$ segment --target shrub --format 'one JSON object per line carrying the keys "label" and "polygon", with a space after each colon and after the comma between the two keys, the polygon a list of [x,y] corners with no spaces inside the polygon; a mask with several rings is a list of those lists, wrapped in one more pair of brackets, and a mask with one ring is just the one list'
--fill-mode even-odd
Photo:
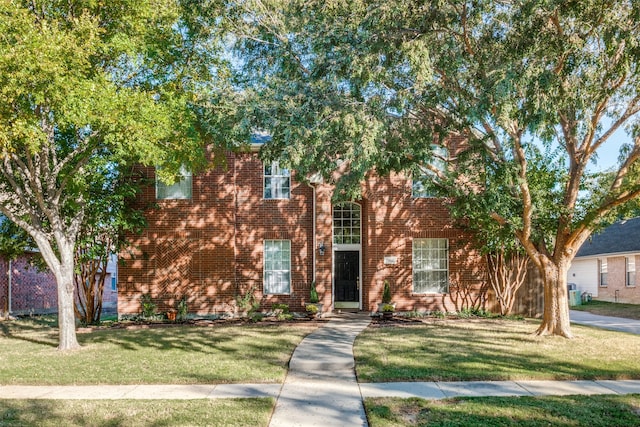
{"label": "shrub", "polygon": [[318,312],[318,308],[316,305],[310,304],[306,306],[306,312],[310,314],[317,314]]}
{"label": "shrub", "polygon": [[382,303],[387,304],[391,303],[391,295],[390,286],[388,280],[384,280],[384,285],[382,297]]}
{"label": "shrub", "polygon": [[382,306],[382,312],[394,312],[394,310],[395,310],[393,305],[387,303]]}
{"label": "shrub", "polygon": [[177,319],[178,321],[182,321],[186,320],[188,312],[187,296],[183,296],[179,301],[177,305]]}
{"label": "shrub", "polygon": [[286,304],[278,303],[276,303],[272,305],[272,310],[275,311],[280,311],[283,313],[289,313],[289,306]]}
{"label": "shrub", "polygon": [[250,316],[254,313],[260,308],[260,300],[256,297],[255,293],[256,287],[252,286],[246,294],[237,297],[237,303],[239,307],[248,313],[246,314]]}
{"label": "shrub", "polygon": [[313,303],[318,303],[319,301],[319,297],[316,289],[316,285],[315,281],[313,281],[311,282],[310,291],[310,302]]}
{"label": "shrub", "polygon": [[153,301],[150,293],[146,293],[141,295],[142,317],[145,318],[150,318],[156,316],[157,305]]}

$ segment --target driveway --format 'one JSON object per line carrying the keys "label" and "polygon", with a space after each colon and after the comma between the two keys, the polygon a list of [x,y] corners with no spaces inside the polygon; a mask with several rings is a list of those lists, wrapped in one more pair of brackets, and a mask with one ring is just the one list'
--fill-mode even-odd
{"label": "driveway", "polygon": [[638,334],[640,334],[640,320],[597,315],[582,311],[570,310],[570,319],[573,323],[591,326],[606,329]]}

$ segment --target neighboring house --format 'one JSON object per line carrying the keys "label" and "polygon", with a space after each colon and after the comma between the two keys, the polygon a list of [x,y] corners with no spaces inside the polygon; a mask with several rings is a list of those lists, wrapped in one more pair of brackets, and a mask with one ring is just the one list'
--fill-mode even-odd
{"label": "neighboring house", "polygon": [[[33,258],[38,256],[37,252],[26,252],[10,262],[5,257],[0,257],[0,314],[7,313],[14,315],[37,314],[57,313],[57,284],[54,276],[48,268],[42,269],[35,265]],[[117,300],[117,258],[114,254],[107,267],[107,277],[104,288],[103,301],[104,311],[116,312]]]}
{"label": "neighboring house", "polygon": [[640,216],[618,222],[595,234],[586,242],[582,245],[572,263],[568,273],[568,282],[576,285],[581,294],[588,293],[594,298],[606,301],[640,304],[640,289],[637,288],[636,267],[640,265]]}
{"label": "neighboring house", "polygon": [[57,312],[57,287],[54,275],[48,269],[42,270],[34,264],[34,257],[39,256],[36,252],[27,252],[10,261],[4,257],[0,257],[0,312],[17,315],[28,314],[41,314]]}
{"label": "neighboring house", "polygon": [[[468,289],[471,296],[484,300],[488,295],[479,293],[484,279],[484,259],[470,246],[470,236],[451,223],[446,200],[432,197],[409,177],[397,173],[383,179],[372,174],[362,185],[362,199],[346,203],[332,203],[333,187],[316,178],[305,184],[295,172],[283,168],[276,162],[263,165],[253,147],[251,152],[227,155],[227,166],[195,176],[184,170],[180,182],[169,186],[158,181],[144,190],[138,201],[140,207],[155,206],[146,210],[147,228],[141,235],[131,235],[132,245],[120,254],[118,302],[120,316],[140,313],[140,296],[149,293],[161,312],[169,310],[183,297],[187,297],[189,312],[201,315],[237,313],[237,298],[253,292],[261,302],[261,310],[267,310],[275,303],[287,303],[292,311],[301,311],[308,300],[310,284],[314,280],[325,311],[348,309],[375,311],[381,299],[384,280],[389,281],[397,311],[456,311]],[[154,168],[140,168],[141,178],[155,180]]]}
{"label": "neighboring house", "polygon": [[103,294],[103,313],[117,313],[117,308],[118,276],[118,260],[116,254],[112,254],[107,265],[106,272],[107,272],[104,285]]}

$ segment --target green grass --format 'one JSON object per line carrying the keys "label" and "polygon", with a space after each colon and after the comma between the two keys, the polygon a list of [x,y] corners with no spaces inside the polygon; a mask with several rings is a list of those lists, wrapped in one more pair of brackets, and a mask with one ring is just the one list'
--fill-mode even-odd
{"label": "green grass", "polygon": [[577,306],[572,306],[571,309],[574,310],[584,311],[599,315],[635,319],[640,320],[640,305],[608,302],[593,300],[591,302]]}
{"label": "green grass", "polygon": [[417,399],[384,398],[366,399],[365,405],[370,427],[427,426],[457,426],[472,427],[515,426],[536,427],[549,426],[630,427],[640,425],[640,395],[608,396],[565,396],[460,398],[432,401]]}
{"label": "green grass", "polygon": [[274,403],[274,399],[265,398],[261,399],[221,399],[175,400],[121,400],[115,401],[97,400],[0,400],[0,426],[33,426],[43,427],[74,426],[126,426],[130,427],[157,426],[267,426]]}
{"label": "green grass", "polygon": [[532,334],[538,325],[536,321],[476,320],[431,320],[414,326],[369,328],[357,337],[354,348],[357,374],[360,381],[371,382],[410,381],[444,381],[548,379],[555,380],[590,379],[621,379],[640,378],[640,364],[637,359],[640,352],[640,336],[573,325],[572,330],[576,338],[570,340],[558,337],[540,337]]}
{"label": "green grass", "polygon": [[57,350],[57,330],[45,322],[27,319],[18,321],[0,323],[0,384],[48,385],[93,384],[199,384],[260,382],[277,383],[284,381],[289,359],[296,346],[314,327],[302,324],[219,326],[212,327],[182,326],[134,330],[108,329],[78,335],[82,349],[63,353]]}

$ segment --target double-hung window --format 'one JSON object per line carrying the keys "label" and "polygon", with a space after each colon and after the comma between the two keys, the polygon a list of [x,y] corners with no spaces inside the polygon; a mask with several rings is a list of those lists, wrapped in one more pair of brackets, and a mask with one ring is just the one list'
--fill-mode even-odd
{"label": "double-hung window", "polygon": [[178,199],[192,199],[192,173],[181,166],[177,179],[175,183],[171,184],[166,184],[159,179],[158,174],[156,174],[156,198],[159,199],[169,200]]}
{"label": "double-hung window", "polygon": [[291,284],[291,244],[289,240],[264,240],[264,294],[290,294]]}
{"label": "double-hung window", "polygon": [[449,289],[448,252],[448,239],[432,238],[413,239],[413,292],[418,294],[435,293],[448,293]]}
{"label": "double-hung window", "polygon": [[279,162],[275,161],[264,165],[264,199],[290,199],[290,173],[288,169],[280,167]]}
{"label": "double-hung window", "polygon": [[630,286],[631,287],[636,285],[636,276],[635,259],[632,255],[632,257],[627,257],[626,260],[626,286]]}
{"label": "double-hung window", "polygon": [[604,259],[598,260],[599,272],[599,285],[602,287],[606,287],[608,284],[608,269],[607,260],[606,258]]}

